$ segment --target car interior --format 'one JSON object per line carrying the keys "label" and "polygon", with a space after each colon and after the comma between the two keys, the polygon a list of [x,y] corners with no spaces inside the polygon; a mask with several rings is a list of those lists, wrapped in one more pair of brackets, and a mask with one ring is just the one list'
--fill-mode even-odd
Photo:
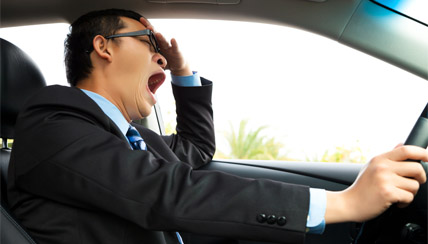
{"label": "car interior", "polygon": [[[96,0],[67,0],[61,1],[41,0],[37,1],[25,0],[2,0],[1,5],[1,28],[7,27],[64,22],[70,23],[80,15],[101,8],[116,8],[131,9],[142,13],[148,18],[216,19],[265,23],[294,27],[321,35],[387,62],[428,81],[428,24],[422,20],[413,18],[375,0],[266,0],[262,1],[252,0],[146,0],[142,1],[128,0],[119,1],[115,0],[100,1]],[[9,210],[7,204],[7,172],[11,149],[7,140],[14,138],[14,125],[19,111],[26,99],[39,89],[47,85],[37,65],[19,47],[1,38],[1,132],[0,136],[3,142],[1,152],[1,243],[9,244],[36,243]],[[414,201],[405,211],[394,207],[374,220],[363,223],[345,223],[328,225],[322,235],[306,235],[306,243],[427,243],[427,188],[424,184]],[[340,168],[333,164],[308,162],[288,162],[280,164],[274,161],[254,160],[235,160],[214,160],[201,170],[217,170],[245,177],[270,179],[295,184],[301,184],[329,190],[342,190],[350,186],[356,178],[363,165],[359,164],[343,163]],[[195,243],[220,244],[264,244],[259,242],[198,235],[191,233],[182,233],[185,244]],[[165,133],[162,117],[157,104],[152,115],[139,122],[161,134]],[[423,162],[426,172],[428,167]]]}

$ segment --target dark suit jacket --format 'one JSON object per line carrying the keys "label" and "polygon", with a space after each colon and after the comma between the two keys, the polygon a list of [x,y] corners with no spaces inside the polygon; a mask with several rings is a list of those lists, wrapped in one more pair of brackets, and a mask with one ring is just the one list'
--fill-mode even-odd
{"label": "dark suit jacket", "polygon": [[[8,196],[12,210],[35,239],[41,244],[82,244],[86,243],[117,244],[156,244],[171,243],[163,232],[180,231],[244,239],[299,243],[303,241],[309,202],[308,187],[294,186],[266,180],[246,179],[218,172],[194,170],[210,161],[215,150],[211,102],[211,83],[203,78],[203,87],[173,87],[177,108],[177,135],[160,136],[146,128],[135,124],[148,146],[148,151],[133,151],[125,138],[116,126],[91,99],[78,89],[74,88],[55,86],[45,88],[29,101],[18,119],[9,173]],[[256,221],[261,213],[287,217],[287,223],[283,226]]]}

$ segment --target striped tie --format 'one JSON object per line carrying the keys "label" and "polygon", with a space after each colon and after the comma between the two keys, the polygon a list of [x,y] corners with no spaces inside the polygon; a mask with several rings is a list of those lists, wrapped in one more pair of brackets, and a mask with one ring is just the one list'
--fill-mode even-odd
{"label": "striped tie", "polygon": [[147,150],[147,148],[146,144],[143,139],[139,133],[136,129],[136,128],[130,125],[130,126],[126,134],[127,137],[134,151],[135,150]]}

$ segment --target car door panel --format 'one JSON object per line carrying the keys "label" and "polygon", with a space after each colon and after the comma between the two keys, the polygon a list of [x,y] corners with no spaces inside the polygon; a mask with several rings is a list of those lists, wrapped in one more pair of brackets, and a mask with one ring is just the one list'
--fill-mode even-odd
{"label": "car door panel", "polygon": [[[362,166],[361,164],[341,163],[324,163],[290,162],[262,161],[240,160],[215,160],[199,170],[210,170],[221,171],[243,177],[254,178],[264,178],[294,184],[303,184],[315,188],[320,188],[328,190],[339,191],[348,187],[356,178]],[[327,225],[323,235],[307,234],[305,243],[309,244],[314,243],[321,244],[326,243],[351,243],[358,233],[360,225],[357,223],[342,223],[340,224]],[[242,240],[233,240],[221,238],[203,236],[184,233],[184,238],[187,244],[205,243],[206,244],[269,244],[265,242],[258,242]]]}

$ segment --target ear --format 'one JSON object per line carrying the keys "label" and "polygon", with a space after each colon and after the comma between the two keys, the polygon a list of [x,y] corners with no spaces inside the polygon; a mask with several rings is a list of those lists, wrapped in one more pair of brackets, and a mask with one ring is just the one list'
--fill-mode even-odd
{"label": "ear", "polygon": [[104,37],[100,35],[98,35],[94,37],[93,41],[93,45],[95,53],[102,59],[104,59],[111,63],[112,60],[111,51],[108,47],[108,40]]}

